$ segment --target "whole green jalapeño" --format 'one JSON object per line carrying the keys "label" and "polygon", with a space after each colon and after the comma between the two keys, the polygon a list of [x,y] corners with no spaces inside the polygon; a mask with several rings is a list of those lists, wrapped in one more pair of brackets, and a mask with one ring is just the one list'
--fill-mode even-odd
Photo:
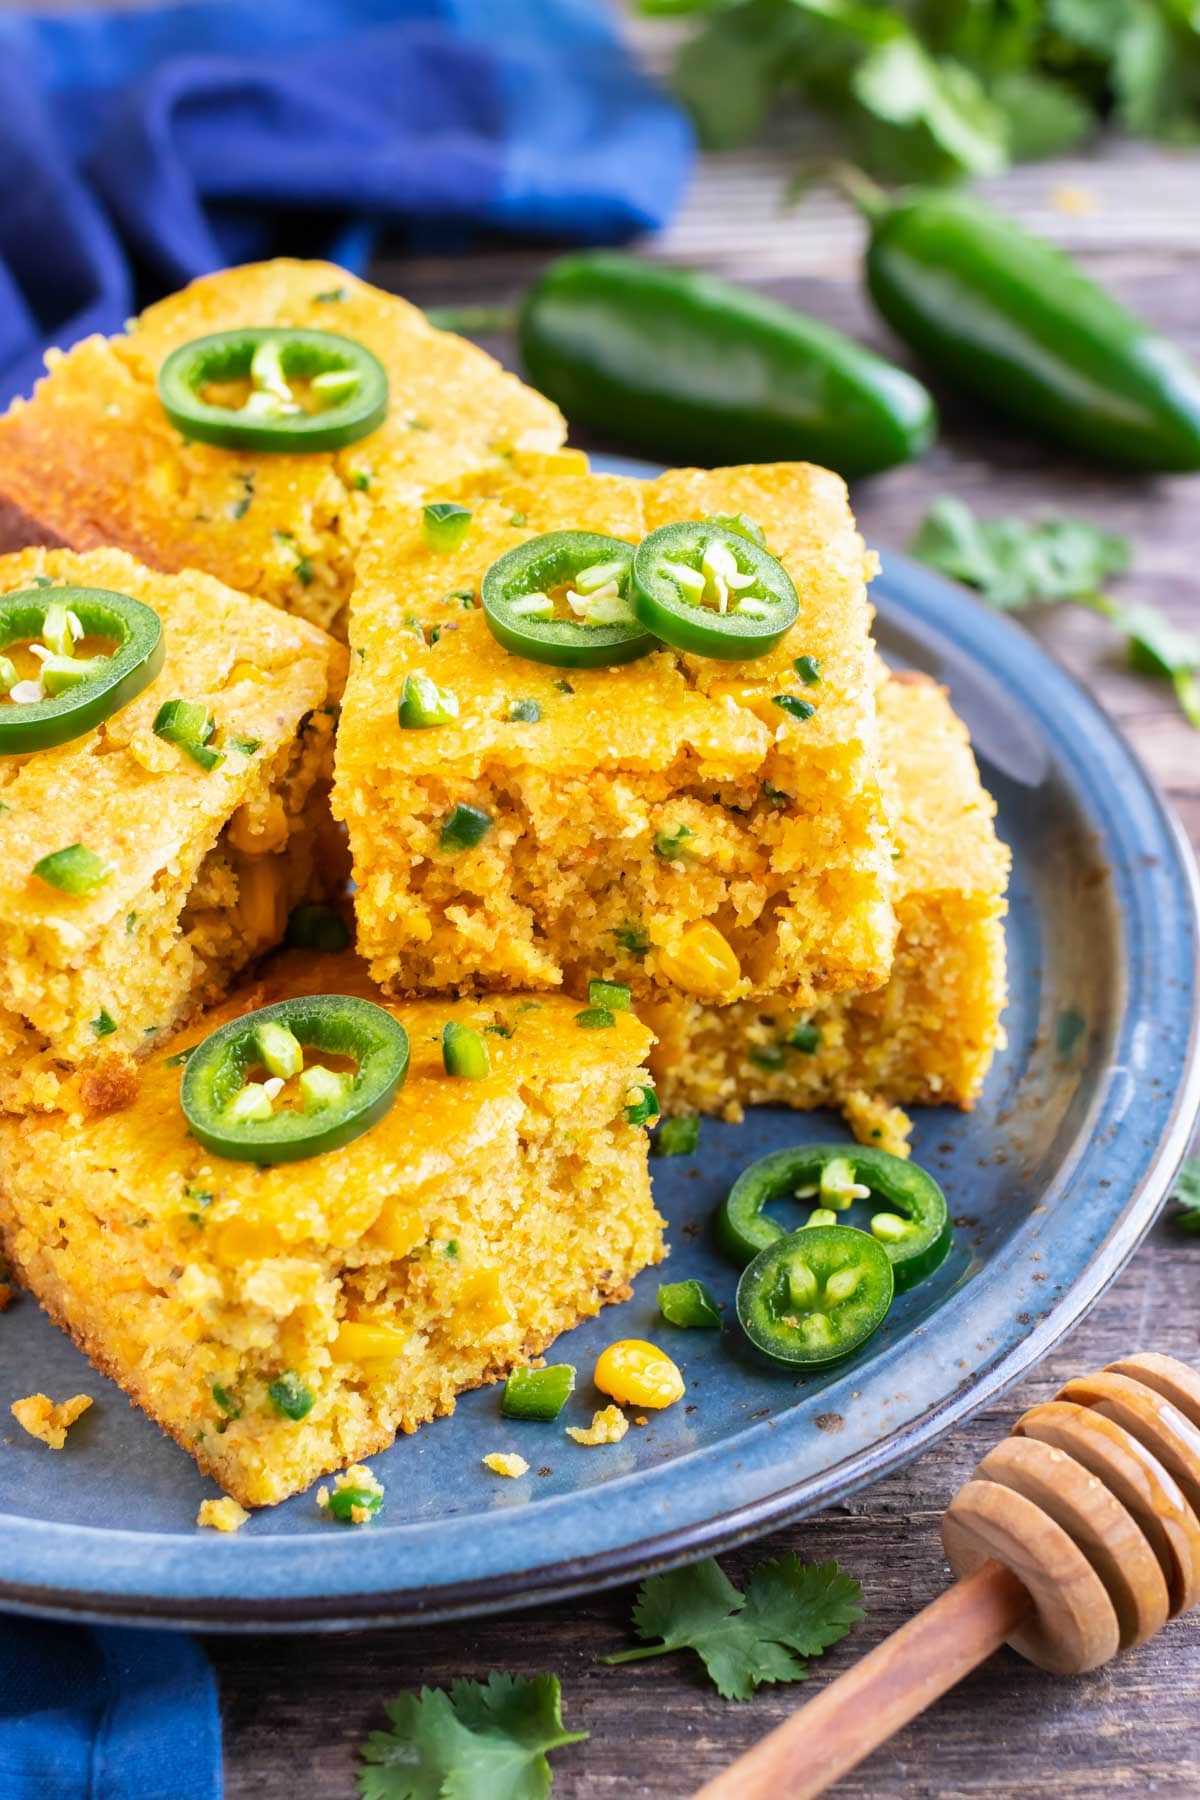
{"label": "whole green jalape\u00f1o", "polygon": [[[265,1165],[298,1161],[342,1147],[370,1129],[389,1111],[408,1071],[409,1041],[405,1028],[382,1007],[359,997],[319,995],[287,999],[225,1024],[200,1043],[188,1057],[181,1085],[180,1103],[192,1135],[219,1157]],[[331,1068],[321,1057],[352,1064],[352,1068]]]}
{"label": "whole green jalape\u00f1o", "polygon": [[[380,360],[360,342],[338,334],[292,327],[247,327],[200,337],[169,354],[158,374],[158,394],[169,419],[185,437],[234,450],[261,452],[316,452],[342,448],[375,431],[388,411],[388,376]],[[227,389],[227,403],[222,404],[221,388]]]}
{"label": "whole green jalape\u00f1o", "polygon": [[[0,595],[0,754],[19,755],[52,748],[81,737],[133,700],[161,671],[165,648],[160,619],[150,606],[127,595],[106,590],[48,586]],[[23,675],[13,654],[27,666]]]}
{"label": "whole green jalape\u00f1o", "polygon": [[598,667],[635,660],[657,647],[654,636],[636,619],[631,594],[632,545],[599,532],[563,531],[537,536],[507,552],[488,567],[482,581],[481,596],[487,624],[499,643],[518,656],[562,667]]}
{"label": "whole green jalape\u00f1o", "polygon": [[724,660],[749,660],[768,653],[795,622],[800,607],[794,585],[781,563],[744,531],[714,519],[671,523],[650,533],[638,546],[633,561],[634,608],[644,628],[678,651]]}

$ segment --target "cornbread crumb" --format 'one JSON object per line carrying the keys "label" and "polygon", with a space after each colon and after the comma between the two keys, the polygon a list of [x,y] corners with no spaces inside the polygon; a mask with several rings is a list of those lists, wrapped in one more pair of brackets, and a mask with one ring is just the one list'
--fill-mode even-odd
{"label": "cornbread crumb", "polygon": [[15,1289],[9,1284],[5,1282],[0,1282],[0,1312],[5,1311],[15,1297]]}
{"label": "cornbread crumb", "polygon": [[[365,1464],[353,1464],[335,1476],[334,1496],[349,1492],[356,1497],[346,1510],[334,1507],[335,1516],[343,1522],[358,1525],[368,1524],[380,1509],[386,1491],[384,1485]],[[331,1508],[331,1491],[322,1484],[317,1493],[317,1506],[326,1512]],[[371,1497],[369,1503],[364,1504],[358,1496],[365,1495]]]}
{"label": "cornbread crumb", "polygon": [[644,1427],[648,1425],[648,1419],[643,1414],[635,1417],[633,1422],[636,1427]]}
{"label": "cornbread crumb", "polygon": [[629,1421],[623,1412],[614,1404],[595,1412],[590,1427],[566,1427],[566,1434],[579,1444],[590,1447],[620,1442],[628,1431]]}
{"label": "cornbread crumb", "polygon": [[11,1412],[25,1431],[54,1450],[60,1450],[65,1446],[67,1430],[93,1403],[90,1396],[77,1395],[60,1403],[54,1403],[44,1394],[38,1393],[18,1400],[11,1405]]}
{"label": "cornbread crumb", "polygon": [[236,1532],[251,1516],[233,1497],[224,1496],[219,1499],[207,1499],[201,1502],[196,1521],[197,1527],[208,1527],[223,1533]]}
{"label": "cornbread crumb", "polygon": [[518,1478],[528,1473],[529,1465],[524,1458],[516,1454],[490,1453],[481,1459],[484,1465],[498,1475],[511,1478]]}
{"label": "cornbread crumb", "polygon": [[914,1121],[898,1106],[891,1106],[881,1097],[857,1088],[846,1095],[841,1104],[846,1121],[859,1143],[881,1149],[893,1155],[907,1159],[911,1154],[910,1139]]}

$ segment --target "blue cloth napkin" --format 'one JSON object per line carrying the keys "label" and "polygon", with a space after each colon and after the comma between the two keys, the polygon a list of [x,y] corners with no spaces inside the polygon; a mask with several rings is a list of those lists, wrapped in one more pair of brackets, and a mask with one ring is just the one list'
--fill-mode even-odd
{"label": "blue cloth napkin", "polygon": [[0,1794],[7,1800],[219,1800],[222,1791],[220,1726],[214,1677],[203,1651],[186,1635],[118,1629],[88,1629],[10,1617],[0,1621]]}
{"label": "blue cloth napkin", "polygon": [[258,0],[201,0],[167,8],[27,14],[0,10],[0,404],[32,387],[47,343],[67,344],[92,331],[114,332],[143,301],[214,268],[275,253],[325,254],[356,269],[365,261],[378,226],[406,224],[418,244],[454,248],[479,226],[591,242],[616,241],[665,222],[680,195],[693,156],[690,130],[681,112],[632,64],[606,0],[306,0],[288,7]]}
{"label": "blue cloth napkin", "polygon": [[[0,405],[33,387],[48,343],[67,345],[90,332],[114,332],[144,300],[214,268],[279,252],[322,254],[360,270],[382,225],[405,225],[414,247],[456,248],[478,227],[610,243],[664,223],[688,177],[693,141],[683,116],[631,63],[604,0],[307,0],[285,7],[266,0],[204,0],[165,8],[30,15],[0,10]],[[220,1733],[213,1674],[201,1649],[186,1636],[78,1628],[0,1617],[0,1793],[4,1800],[217,1800],[221,1790]]]}

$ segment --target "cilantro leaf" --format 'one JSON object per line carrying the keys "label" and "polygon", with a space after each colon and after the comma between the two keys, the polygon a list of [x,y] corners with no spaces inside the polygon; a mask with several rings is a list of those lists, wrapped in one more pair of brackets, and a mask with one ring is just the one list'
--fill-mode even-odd
{"label": "cilantro leaf", "polygon": [[870,114],[889,124],[922,129],[958,172],[979,175],[995,174],[1007,165],[1005,115],[994,105],[971,70],[961,63],[932,58],[913,37],[896,38],[873,49],[855,72],[852,83],[853,94]]}
{"label": "cilantro leaf", "polygon": [[604,1657],[607,1664],[625,1663],[688,1648],[699,1655],[720,1695],[729,1700],[747,1700],[763,1683],[800,1681],[807,1676],[806,1658],[818,1657],[862,1618],[860,1583],[840,1571],[837,1564],[805,1565],[792,1554],[759,1565],[751,1574],[744,1593],[735,1588],[714,1560],[652,1577],[642,1584],[634,1612],[634,1630],[643,1639],[661,1638],[662,1642]]}
{"label": "cilantro leaf", "polygon": [[1098,57],[1106,58],[1111,52],[1114,41],[1130,20],[1136,0],[1046,0],[1047,25],[1063,38]]}
{"label": "cilantro leaf", "polygon": [[988,95],[1005,119],[1008,152],[1015,161],[1042,159],[1066,153],[1087,139],[1095,128],[1096,118],[1087,103],[1065,83],[1033,70],[1017,69],[1000,76],[991,86]]}
{"label": "cilantro leaf", "polygon": [[755,137],[765,124],[770,105],[777,48],[772,38],[757,38],[735,20],[728,24],[719,16],[680,49],[672,78],[677,95],[692,114],[703,148],[716,150],[735,147]]}
{"label": "cilantro leaf", "polygon": [[560,1681],[549,1674],[526,1679],[494,1671],[483,1684],[460,1679],[449,1690],[423,1688],[419,1694],[405,1693],[385,1705],[392,1729],[371,1733],[362,1749],[363,1766],[358,1776],[362,1800],[543,1800],[553,1786],[547,1751],[585,1739],[588,1734],[567,1732],[562,1722]]}
{"label": "cilantro leaf", "polygon": [[1183,1209],[1176,1217],[1175,1222],[1183,1229],[1191,1233],[1200,1233],[1200,1155],[1195,1155],[1186,1159],[1177,1178],[1172,1197]]}
{"label": "cilantro leaf", "polygon": [[1129,541],[1084,521],[1053,517],[1032,523],[1010,518],[983,522],[958,498],[946,495],[932,505],[910,543],[911,554],[941,572],[975,587],[990,604],[1002,610],[1015,610],[1034,603],[1067,600],[1080,602],[1109,620],[1126,638],[1129,666],[1135,672],[1171,680],[1184,718],[1200,731],[1200,636],[1181,629],[1155,607],[1118,604],[1099,590],[1106,576],[1123,573],[1129,566]]}
{"label": "cilantro leaf", "polygon": [[909,545],[912,554],[935,569],[978,589],[991,604],[1003,610],[1015,610],[1031,603],[1092,597],[1108,576],[1123,573],[1130,564],[1129,540],[1084,521],[1058,517],[1029,522],[1014,518],[982,521],[958,498],[946,495],[933,503]]}
{"label": "cilantro leaf", "polygon": [[1143,605],[1114,606],[1105,613],[1130,639],[1130,667],[1140,673],[1173,676],[1182,670],[1200,670],[1200,635],[1182,630],[1155,608]]}
{"label": "cilantro leaf", "polygon": [[639,10],[652,15],[697,15],[676,57],[675,85],[709,147],[730,147],[758,135],[777,109],[825,116],[829,149],[868,164],[891,182],[992,172],[1014,159],[1055,155],[1082,142],[1112,114],[1132,134],[1177,143],[1200,142],[1200,17],[1193,0],[941,0],[890,6],[883,0],[638,0]]}

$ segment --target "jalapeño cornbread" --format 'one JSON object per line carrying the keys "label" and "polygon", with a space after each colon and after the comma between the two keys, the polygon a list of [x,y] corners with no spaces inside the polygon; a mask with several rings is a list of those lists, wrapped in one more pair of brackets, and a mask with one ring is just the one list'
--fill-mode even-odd
{"label": "jalape\u00f1o cornbread", "polygon": [[[784,991],[800,1006],[829,991],[870,989],[887,979],[894,939],[891,847],[880,788],[873,654],[865,582],[870,566],[838,477],[803,464],[673,474],[656,481],[565,474],[543,481],[528,467],[505,488],[492,477],[457,493],[472,515],[459,543],[434,543],[419,510],[382,513],[360,558],[351,618],[351,669],[338,741],[334,809],[350,826],[360,950],[387,991],[566,986],[580,994],[589,977],[613,977],[641,996],[677,992],[713,1002]],[[752,519],[798,590],[799,616],[772,651],[737,663],[662,647],[617,667],[558,667],[515,654],[494,637],[480,605],[481,582],[495,559],[545,533],[586,531],[635,545],[652,526],[738,512]],[[397,704],[434,684],[433,714]],[[433,728],[411,728],[399,718],[426,719]]]}
{"label": "jalape\u00f1o cornbread", "polygon": [[[317,628],[244,596],[195,571],[170,577],[150,572],[121,551],[30,551],[0,558],[0,599],[27,590],[50,604],[63,588],[106,590],[144,604],[161,624],[162,667],[147,687],[92,728],[54,747],[23,751],[21,684],[0,701],[0,1108],[95,1106],[104,1094],[115,1100],[132,1060],[155,1049],[158,1037],[224,992],[239,969],[279,941],[291,906],[338,883],[345,863],[327,807],[335,710],[345,673],[345,651]],[[185,726],[189,717],[204,727],[192,737]],[[29,675],[40,666],[26,649]]]}
{"label": "jalape\u00f1o cornbread", "polygon": [[880,691],[880,720],[896,846],[898,941],[890,982],[872,993],[836,997],[813,1009],[800,1009],[777,999],[716,1008],[682,998],[645,1007],[643,1015],[660,1037],[650,1060],[664,1111],[740,1112],[742,1104],[843,1105],[857,1136],[903,1155],[906,1121],[888,1116],[897,1103],[973,1105],[1004,1034],[1000,1021],[1006,998],[1004,917],[1009,854],[994,832],[995,804],[981,784],[966,729],[953,713],[944,690],[922,676],[896,675]]}
{"label": "jalape\u00f1o cornbread", "polygon": [[[243,1505],[271,1504],[453,1407],[455,1395],[529,1362],[562,1331],[627,1293],[634,1274],[663,1255],[662,1226],[650,1199],[645,1129],[629,1120],[651,1034],[626,1010],[604,1030],[580,1027],[577,1005],[557,995],[480,1004],[439,1000],[386,1003],[411,1039],[408,1078],[383,1118],[343,1147],[271,1168],[214,1156],[189,1135],[180,1103],[181,1054],[231,1018],[290,997],[316,993],[378,998],[357,958],[285,952],[256,983],[143,1063],[133,1104],[66,1129],[60,1117],[0,1120],[0,1232],[15,1269],[55,1321]],[[449,1020],[483,1032],[491,1071],[475,1080],[449,1074],[443,1064],[442,1033]]]}
{"label": "jalape\u00f1o cornbread", "polygon": [[[417,309],[324,262],[277,260],[209,275],[149,308],[118,338],[93,337],[47,357],[48,373],[28,402],[17,402],[0,422],[0,501],[7,502],[6,547],[27,542],[63,543],[79,549],[116,544],[162,570],[197,567],[340,634],[355,558],[379,499],[417,500],[473,468],[499,464],[515,450],[555,450],[566,434],[558,411],[469,342],[431,328]],[[375,431],[342,449],[304,452],[249,452],[186,439],[166,415],[155,382],[167,356],[193,340],[218,332],[257,327],[294,327],[337,334],[365,347],[384,366],[390,391],[386,417]]]}

